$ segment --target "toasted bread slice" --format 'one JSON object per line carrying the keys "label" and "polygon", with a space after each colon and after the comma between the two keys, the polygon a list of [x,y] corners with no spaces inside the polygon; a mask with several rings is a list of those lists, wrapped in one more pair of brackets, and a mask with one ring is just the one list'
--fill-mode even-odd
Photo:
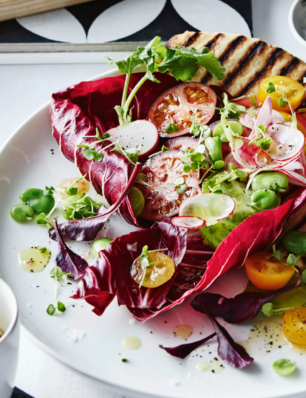
{"label": "toasted bread slice", "polygon": [[[185,33],[176,35],[171,38],[168,43],[168,47],[180,46],[193,47],[199,50],[208,47],[220,61],[226,69],[224,81],[216,81],[203,67],[199,67],[199,69],[193,80],[222,87],[235,97],[239,97],[243,95],[256,95],[260,84],[261,80],[268,76],[279,75],[288,76],[298,81],[305,86],[303,79],[306,75],[306,63],[297,58],[280,48],[272,46],[260,39],[256,38],[251,38],[241,35],[226,33],[220,33],[192,32],[186,31]],[[306,93],[304,99],[306,99]]]}

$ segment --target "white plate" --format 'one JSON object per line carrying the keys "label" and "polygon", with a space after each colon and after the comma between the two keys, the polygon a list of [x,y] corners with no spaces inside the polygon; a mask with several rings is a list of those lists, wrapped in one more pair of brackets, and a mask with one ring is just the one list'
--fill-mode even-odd
{"label": "white plate", "polygon": [[[30,187],[56,186],[61,178],[79,175],[74,165],[64,158],[51,134],[48,114],[49,104],[39,110],[24,123],[5,144],[0,155],[0,270],[2,275],[12,288],[18,300],[22,322],[29,334],[40,347],[72,368],[101,381],[111,390],[139,398],[157,397],[174,398],[231,398],[247,398],[305,397],[306,390],[305,381],[306,377],[305,356],[289,351],[289,347],[273,351],[267,356],[255,356],[256,362],[244,370],[237,370],[225,364],[225,370],[221,373],[197,372],[195,367],[198,362],[213,359],[216,355],[216,342],[202,347],[184,360],[171,357],[158,347],[159,345],[172,346],[185,342],[174,337],[173,332],[174,327],[180,324],[191,324],[195,331],[188,341],[194,341],[212,332],[212,328],[201,314],[197,313],[186,303],[144,324],[133,322],[131,314],[123,307],[118,307],[115,300],[101,318],[90,312],[90,306],[79,300],[75,307],[69,307],[64,315],[51,317],[46,314],[46,309],[50,303],[54,303],[53,292],[53,281],[49,276],[49,272],[53,265],[58,246],[48,238],[47,229],[34,223],[25,224],[14,223],[9,214],[10,207],[19,202],[18,197],[21,191]],[[52,259],[44,272],[36,274],[26,273],[19,268],[17,257],[19,249],[34,245],[48,246],[52,251]],[[271,363],[282,356],[296,360],[299,370],[293,377],[283,378],[274,373]],[[117,216],[113,216],[102,233],[111,237],[125,233],[132,228]],[[254,321],[237,326],[229,326],[229,330],[236,341],[244,339]],[[138,336],[143,344],[138,351],[129,351],[123,348],[121,341],[125,336]],[[59,297],[60,301],[67,303],[71,294],[75,292],[75,285],[69,285],[62,289]],[[82,341],[73,344],[67,336],[74,330],[83,330],[87,333]],[[71,246],[80,253],[87,253],[90,248],[89,243],[76,244],[74,241]],[[116,72],[102,74],[100,77],[114,76]],[[120,362],[123,356],[130,361],[126,363]],[[50,153],[52,148],[56,154]]]}

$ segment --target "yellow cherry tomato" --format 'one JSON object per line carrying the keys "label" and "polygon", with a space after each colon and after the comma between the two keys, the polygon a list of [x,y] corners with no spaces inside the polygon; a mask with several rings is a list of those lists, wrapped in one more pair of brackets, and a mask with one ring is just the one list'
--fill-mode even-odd
{"label": "yellow cherry tomato", "polygon": [[[293,109],[296,109],[300,104],[303,98],[305,92],[305,88],[300,83],[293,79],[289,77],[283,76],[271,76],[262,80],[258,91],[257,98],[262,104],[269,95],[272,102],[272,106],[274,110],[281,111],[290,111],[290,108],[288,104],[284,107],[279,106],[279,101],[281,97],[286,98],[290,103]],[[269,93],[267,90],[270,82],[274,85],[276,91]]]}
{"label": "yellow cherry tomato", "polygon": [[285,286],[289,281],[296,271],[293,267],[286,265],[281,262],[274,257],[270,260],[272,254],[265,252],[259,252],[252,255],[246,259],[245,264],[246,273],[253,284],[258,288],[262,290],[276,290]]}
{"label": "yellow cherry tomato", "polygon": [[149,253],[148,263],[154,263],[143,268],[142,263],[143,259],[139,256],[132,265],[130,273],[135,282],[145,287],[150,288],[155,288],[160,286],[165,283],[171,279],[175,271],[175,266],[173,262],[170,257],[162,253],[158,252]]}
{"label": "yellow cherry tomato", "polygon": [[292,309],[286,312],[283,318],[283,328],[285,337],[292,343],[301,346],[306,346],[306,307],[301,307],[303,308],[298,308]]}

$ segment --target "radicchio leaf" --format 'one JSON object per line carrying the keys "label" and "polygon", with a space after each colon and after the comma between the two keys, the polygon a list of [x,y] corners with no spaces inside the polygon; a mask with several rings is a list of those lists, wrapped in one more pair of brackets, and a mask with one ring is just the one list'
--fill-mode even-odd
{"label": "radicchio leaf", "polygon": [[[83,82],[52,95],[50,114],[51,125],[53,135],[57,141],[64,156],[76,164],[82,175],[87,174],[87,179],[91,181],[96,191],[104,195],[110,206],[116,203],[123,186],[129,178],[131,173],[131,165],[124,156],[117,154],[110,156],[111,152],[108,151],[109,157],[103,152],[104,159],[100,162],[87,160],[82,153],[82,148],[78,148],[77,145],[88,145],[98,140],[89,137],[95,136],[97,127],[101,135],[111,128],[118,126],[118,116],[114,108],[121,103],[122,93],[124,88],[125,76],[117,76],[93,81]],[[156,77],[161,83],[157,84],[149,80],[144,83],[135,96],[131,104],[133,111],[133,120],[145,119],[149,109],[154,100],[161,94],[179,83],[171,76],[157,73]],[[139,226],[128,197],[120,202],[119,212],[127,222]],[[128,90],[132,90],[143,76],[142,72],[131,76]],[[93,148],[100,150],[111,142],[95,143]],[[110,180],[106,177],[105,168],[110,173],[115,173],[115,182]],[[78,240],[85,239],[85,235],[79,235]],[[98,220],[92,222],[100,225]]]}
{"label": "radicchio leaf", "polygon": [[204,305],[200,297],[197,301],[199,301],[204,313],[206,314],[214,326],[217,337],[218,343],[218,356],[223,360],[229,364],[239,369],[242,369],[252,363],[254,359],[250,356],[242,346],[234,342],[234,341],[225,328],[219,324],[219,323],[210,313]]}
{"label": "radicchio leaf", "polygon": [[[113,204],[108,209],[104,207],[99,209],[99,215],[92,217],[83,219],[73,220],[63,223],[58,226],[61,236],[78,241],[88,241],[93,240],[101,229],[108,218],[114,211],[116,211],[127,195],[131,186],[135,180],[142,167],[140,163],[136,163],[130,179],[126,173],[124,179],[120,177],[120,171],[125,166],[124,159],[119,159],[118,163],[115,163],[112,168],[110,167],[112,162],[108,162],[105,166],[103,162],[104,172],[101,178],[102,184],[107,185],[111,180],[114,185],[114,189],[111,191],[111,199],[109,199]],[[54,227],[48,231],[51,239],[57,240],[57,234]],[[123,164],[124,166],[121,165],[121,168],[118,172],[118,165]],[[107,157],[111,157],[115,154],[108,154]],[[116,158],[119,156],[116,153]]]}
{"label": "radicchio leaf", "polygon": [[186,358],[189,354],[200,346],[216,336],[216,332],[198,341],[181,345],[174,347],[165,347],[161,345],[158,346],[163,349],[169,354],[175,357],[181,358],[182,359]]}
{"label": "radicchio leaf", "polygon": [[67,273],[71,273],[74,279],[78,279],[85,274],[88,265],[86,261],[78,255],[70,250],[65,243],[62,238],[59,231],[56,219],[54,219],[54,230],[57,237],[59,251],[56,258],[56,263],[58,267],[60,267],[63,272]]}
{"label": "radicchio leaf", "polygon": [[[213,252],[203,245],[199,248],[200,234],[196,231],[190,236],[185,228],[179,228],[173,225],[170,218],[165,217],[157,222],[149,229],[136,231],[117,238],[109,244],[107,248],[99,253],[99,259],[94,266],[87,269],[86,274],[79,284],[77,293],[72,298],[83,298],[94,306],[94,312],[99,315],[103,313],[106,307],[107,300],[111,301],[116,294],[119,305],[126,305],[137,320],[144,321],[180,303],[187,297],[194,292],[206,269],[206,263]],[[130,269],[133,262],[141,253],[144,245],[149,245],[149,250],[161,248],[169,248],[165,252],[175,263],[176,271],[171,280],[157,288],[149,289],[139,286],[130,276]],[[136,248],[134,242],[138,242]],[[202,260],[197,262],[198,258]]]}
{"label": "radicchio leaf", "polygon": [[[242,293],[231,299],[223,298],[220,294],[203,293],[198,296],[191,302],[191,306],[197,311],[205,313],[203,306],[209,311],[211,315],[215,317],[219,316],[229,323],[238,323],[255,317],[265,303],[269,302],[276,297],[297,287],[300,285],[302,278],[302,273],[299,267],[295,266],[299,273],[299,278],[295,283],[270,292],[248,292]],[[199,299],[203,305],[200,305]]]}

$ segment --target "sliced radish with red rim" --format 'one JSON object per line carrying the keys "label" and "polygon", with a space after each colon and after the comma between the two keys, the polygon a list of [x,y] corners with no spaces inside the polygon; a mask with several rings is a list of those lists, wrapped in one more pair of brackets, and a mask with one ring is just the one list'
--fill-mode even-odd
{"label": "sliced radish with red rim", "polygon": [[201,193],[197,195],[187,199],[182,203],[179,209],[179,216],[189,216],[198,217],[205,221],[208,226],[214,224],[218,221],[225,218],[229,217],[234,211],[235,207],[235,202],[229,195],[223,194],[205,193]]}
{"label": "sliced radish with red rim", "polygon": [[118,141],[120,145],[125,151],[134,148],[139,148],[138,156],[140,160],[155,149],[157,145],[159,140],[159,136],[156,128],[154,124],[149,122],[145,120],[136,120],[136,121],[118,126],[107,131],[110,135],[109,140],[113,142]]}
{"label": "sliced radish with red rim", "polygon": [[298,130],[285,125],[274,124],[266,129],[265,135],[272,140],[270,148],[266,151],[269,156],[273,159],[284,162],[291,159],[291,160],[295,159],[300,156],[304,146],[305,142],[305,138],[303,134]]}
{"label": "sliced radish with red rim", "polygon": [[192,216],[180,216],[172,219],[172,223],[176,226],[189,229],[197,229],[202,227],[205,225],[205,221],[198,217]]}

